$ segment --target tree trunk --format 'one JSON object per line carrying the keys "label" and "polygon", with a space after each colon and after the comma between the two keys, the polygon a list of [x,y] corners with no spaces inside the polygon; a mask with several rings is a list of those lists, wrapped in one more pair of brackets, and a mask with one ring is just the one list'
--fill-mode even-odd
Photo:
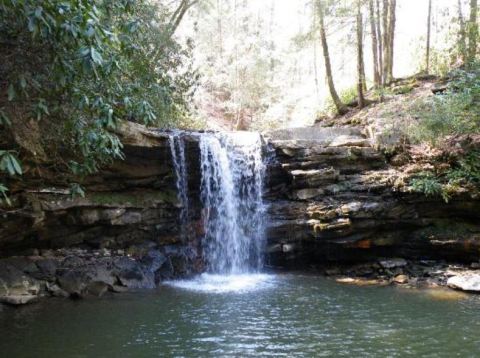
{"label": "tree trunk", "polygon": [[396,19],[396,0],[390,0],[390,8],[388,12],[389,13],[388,28],[388,38],[389,42],[388,45],[389,50],[388,57],[389,63],[388,61],[387,82],[389,83],[393,81],[393,74],[394,52],[394,43]]}
{"label": "tree trunk", "polygon": [[380,73],[379,69],[378,48],[377,33],[375,13],[373,0],[369,0],[369,9],[370,23],[372,42],[372,49],[374,73],[374,84],[377,89],[381,84]]}
{"label": "tree trunk", "polygon": [[357,35],[357,70],[358,80],[357,84],[358,102],[358,107],[362,109],[365,105],[364,91],[365,83],[364,63],[363,56],[363,22],[361,10],[361,0],[357,0],[356,37]]}
{"label": "tree trunk", "polygon": [[194,4],[198,2],[198,0],[181,0],[180,4],[175,11],[171,17],[171,18],[169,22],[169,34],[170,38],[175,32],[179,25],[180,25],[181,21],[186,13]]}
{"label": "tree trunk", "polygon": [[333,77],[332,73],[330,57],[326,35],[324,20],[324,10],[322,0],[317,0],[318,11],[319,15],[320,35],[324,59],[326,74],[329,90],[331,96],[338,113],[341,114],[345,114],[347,111],[347,109],[340,99],[334,85]]}
{"label": "tree trunk", "polygon": [[386,85],[388,81],[387,76],[389,65],[389,28],[388,21],[389,17],[388,15],[389,7],[390,9],[388,0],[383,0],[382,18],[383,28],[383,62],[382,73],[383,85]]}
{"label": "tree trunk", "polygon": [[470,0],[470,14],[468,30],[468,64],[472,64],[475,60],[477,48],[478,28],[477,19],[478,4],[477,0]]}
{"label": "tree trunk", "polygon": [[427,26],[427,33],[426,52],[426,64],[425,71],[427,75],[429,73],[430,57],[430,46],[431,26],[431,16],[432,4],[432,0],[429,0],[428,7]]}
{"label": "tree trunk", "polygon": [[458,50],[462,63],[466,63],[467,57],[466,50],[467,52],[466,35],[466,31],[465,20],[463,15],[462,6],[462,0],[458,0],[458,9],[459,31],[459,38],[458,43],[459,47]]}
{"label": "tree trunk", "polygon": [[380,4],[380,0],[376,0],[376,28],[378,44],[378,69],[380,81],[380,85],[384,84],[383,83],[383,44],[381,27]]}

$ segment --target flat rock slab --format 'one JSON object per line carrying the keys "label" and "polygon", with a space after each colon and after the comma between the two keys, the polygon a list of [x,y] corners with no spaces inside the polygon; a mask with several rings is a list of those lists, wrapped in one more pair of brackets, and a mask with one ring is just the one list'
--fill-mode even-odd
{"label": "flat rock slab", "polygon": [[480,293],[480,274],[475,274],[465,274],[451,277],[448,279],[447,284],[450,288],[456,289],[464,291]]}

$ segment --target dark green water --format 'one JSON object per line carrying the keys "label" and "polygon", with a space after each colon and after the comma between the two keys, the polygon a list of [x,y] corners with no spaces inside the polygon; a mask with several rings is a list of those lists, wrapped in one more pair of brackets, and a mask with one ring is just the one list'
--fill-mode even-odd
{"label": "dark green water", "polygon": [[221,286],[221,290],[215,289],[215,284],[189,283],[180,287],[166,286],[154,291],[118,295],[113,298],[92,299],[80,301],[49,300],[21,309],[4,309],[0,313],[0,357],[245,357],[249,356],[300,357],[480,357],[480,298],[476,296],[445,297],[437,292],[402,289],[390,287],[358,287],[342,285],[320,277],[295,275],[276,275],[257,278],[246,285]]}

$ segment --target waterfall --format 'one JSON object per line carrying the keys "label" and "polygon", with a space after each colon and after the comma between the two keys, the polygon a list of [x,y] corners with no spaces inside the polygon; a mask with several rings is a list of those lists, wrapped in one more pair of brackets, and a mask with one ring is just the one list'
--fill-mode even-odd
{"label": "waterfall", "polygon": [[203,206],[202,216],[205,230],[204,245],[204,253],[210,273],[225,274],[236,274],[257,271],[262,265],[262,255],[264,240],[264,221],[265,207],[262,197],[263,184],[265,168],[262,158],[262,140],[260,134],[245,132],[233,133],[207,133],[200,135],[201,167],[201,199]]}
{"label": "waterfall", "polygon": [[185,141],[182,132],[174,132],[169,135],[169,142],[176,179],[177,198],[181,206],[179,217],[180,225],[180,233],[182,242],[186,242],[187,240],[189,210],[188,191],[188,185],[187,168],[185,156]]}

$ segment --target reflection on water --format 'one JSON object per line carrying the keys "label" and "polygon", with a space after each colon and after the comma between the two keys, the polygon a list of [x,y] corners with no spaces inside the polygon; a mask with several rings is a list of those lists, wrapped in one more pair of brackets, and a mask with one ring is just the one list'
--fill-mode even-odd
{"label": "reflection on water", "polygon": [[282,357],[402,357],[406,356],[439,357],[476,357],[480,351],[480,299],[476,296],[461,296],[456,299],[451,295],[446,299],[439,299],[427,291],[405,290],[388,287],[358,287],[339,284],[321,277],[294,275],[215,276],[209,275],[190,281],[171,282],[154,291],[118,295],[113,298],[93,299],[80,301],[52,300],[20,309],[3,309],[0,313],[0,351],[2,357],[233,357],[263,356]]}

